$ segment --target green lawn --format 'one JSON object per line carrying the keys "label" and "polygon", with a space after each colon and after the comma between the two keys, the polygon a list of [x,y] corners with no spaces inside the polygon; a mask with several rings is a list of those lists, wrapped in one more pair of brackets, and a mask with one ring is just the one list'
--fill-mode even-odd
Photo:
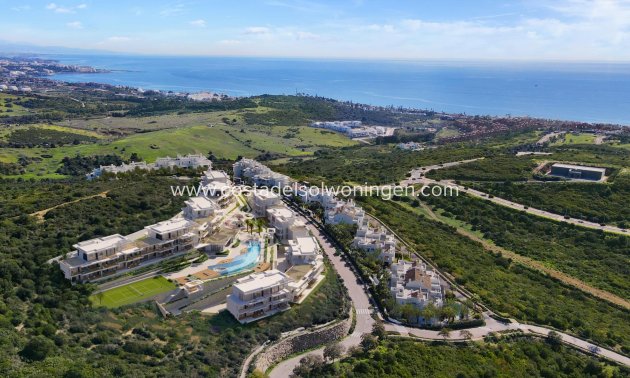
{"label": "green lawn", "polygon": [[151,297],[155,295],[175,289],[176,285],[161,276],[151,278],[139,281],[123,286],[105,291],[100,294],[90,295],[90,299],[94,305],[112,308],[134,303]]}
{"label": "green lawn", "polygon": [[564,138],[560,139],[553,144],[554,145],[589,144],[593,144],[595,139],[595,134],[580,134],[568,133],[564,135]]}

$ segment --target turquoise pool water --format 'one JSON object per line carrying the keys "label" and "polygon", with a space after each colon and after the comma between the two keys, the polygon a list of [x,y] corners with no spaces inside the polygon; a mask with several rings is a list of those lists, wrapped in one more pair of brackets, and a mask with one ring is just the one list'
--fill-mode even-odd
{"label": "turquoise pool water", "polygon": [[257,262],[261,249],[260,242],[256,241],[250,241],[248,245],[248,249],[246,253],[235,258],[231,261],[226,263],[209,266],[209,269],[215,270],[223,275],[228,275],[244,270],[249,269],[255,266]]}

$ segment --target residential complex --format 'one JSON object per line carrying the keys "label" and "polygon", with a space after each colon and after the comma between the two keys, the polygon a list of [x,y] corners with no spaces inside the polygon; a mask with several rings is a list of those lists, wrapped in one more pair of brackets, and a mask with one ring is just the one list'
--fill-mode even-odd
{"label": "residential complex", "polygon": [[184,253],[192,249],[199,241],[203,229],[197,223],[181,218],[173,218],[173,219],[153,225],[145,227],[145,229],[129,236],[122,236],[117,234],[85,241],[78,243],[73,246],[76,250],[67,254],[59,262],[60,267],[67,279],[74,283],[81,283],[95,281],[136,268],[148,262]]}
{"label": "residential complex", "polygon": [[227,296],[227,309],[240,323],[249,323],[285,310],[289,310],[292,297],[291,291],[289,288],[290,278],[284,273],[277,270],[272,270],[264,272],[255,273],[239,279],[232,287],[232,293]]}
{"label": "residential complex", "polygon": [[[445,290],[437,273],[429,268],[423,263],[419,261],[411,262],[400,260],[391,265],[391,271],[390,286],[391,294],[399,305],[411,304],[421,309],[425,308],[428,304],[432,304],[436,307],[441,307],[443,304]],[[435,319],[419,319],[421,323],[433,323]]]}
{"label": "residential complex", "polygon": [[165,168],[188,168],[211,167],[211,161],[204,156],[191,154],[192,155],[178,156],[174,158],[168,157],[159,158],[153,163],[147,163],[143,161],[137,162],[132,162],[128,164],[102,166],[85,175],[89,180],[100,176],[104,173],[112,173],[114,174],[130,172],[136,170],[155,170]]}
{"label": "residential complex", "polygon": [[254,160],[245,158],[234,163],[233,170],[234,178],[255,186],[258,187],[265,186],[270,188],[275,187],[281,189],[287,186],[291,183],[291,179],[287,176],[282,174],[276,173],[266,166]]}
{"label": "residential complex", "polygon": [[393,134],[393,128],[378,126],[364,126],[361,121],[321,121],[319,122],[312,122],[309,126],[316,128],[321,128],[336,131],[342,133],[351,138],[359,138],[385,136]]}
{"label": "residential complex", "polygon": [[[65,277],[75,283],[96,281],[126,272],[148,264],[154,263],[166,258],[184,254],[194,249],[219,251],[229,240],[212,241],[211,233],[218,240],[218,236],[223,235],[217,227],[220,216],[235,200],[230,190],[224,195],[190,197],[186,202],[181,214],[169,219],[147,227],[128,236],[114,235],[84,241],[74,245],[75,250],[70,252],[58,260]],[[216,177],[221,181],[206,181],[208,186],[219,185],[232,185],[221,178],[226,176],[223,172],[209,170],[205,176]],[[193,164],[194,158],[181,160],[183,164]],[[216,248],[215,243],[220,243],[220,247]],[[161,164],[168,164],[163,160]]]}

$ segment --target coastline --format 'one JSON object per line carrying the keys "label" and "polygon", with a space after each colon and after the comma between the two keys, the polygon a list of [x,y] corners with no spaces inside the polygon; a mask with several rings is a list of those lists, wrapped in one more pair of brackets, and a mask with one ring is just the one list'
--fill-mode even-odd
{"label": "coastline", "polygon": [[[55,56],[63,63],[78,63],[106,69],[111,72],[97,76],[100,83],[169,92],[191,93],[208,92],[225,94],[234,97],[245,97],[266,94],[291,94],[300,93],[377,106],[389,106],[431,110],[439,112],[497,117],[515,116],[630,126],[630,117],[623,109],[625,103],[630,103],[630,65],[627,72],[618,66],[612,73],[606,71],[607,65],[591,64],[586,72],[578,71],[579,66],[568,66],[566,71],[541,69],[542,64],[532,64],[531,68],[508,70],[503,66],[473,65],[457,70],[451,66],[412,64],[405,62],[386,62],[379,66],[372,62],[325,61],[240,58],[191,58],[118,56],[114,57],[91,55],[87,56]],[[96,81],[88,73],[54,74],[53,79],[75,83]],[[597,85],[588,80],[588,74],[603,78]],[[580,88],[584,82],[598,86]]]}

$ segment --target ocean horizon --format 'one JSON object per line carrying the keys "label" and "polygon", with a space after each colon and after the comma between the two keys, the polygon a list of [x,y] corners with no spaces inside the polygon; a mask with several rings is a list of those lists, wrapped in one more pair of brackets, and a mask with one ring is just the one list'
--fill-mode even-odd
{"label": "ocean horizon", "polygon": [[46,55],[67,64],[87,65],[113,71],[101,74],[58,74],[54,79],[72,82],[94,82],[176,92],[193,92],[210,91],[236,96],[248,96],[266,94],[291,94],[302,93],[373,105],[404,107],[473,115],[510,116],[528,116],[541,118],[630,125],[630,63],[559,63],[444,61],[384,61],[264,58],[196,57],[173,57],[117,55]]}

